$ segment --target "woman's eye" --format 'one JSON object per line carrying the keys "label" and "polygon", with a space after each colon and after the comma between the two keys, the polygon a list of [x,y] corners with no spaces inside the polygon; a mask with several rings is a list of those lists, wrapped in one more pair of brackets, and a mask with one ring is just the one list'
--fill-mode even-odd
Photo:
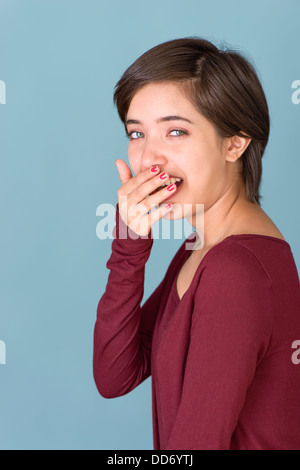
{"label": "woman's eye", "polygon": [[143,133],[136,131],[132,131],[134,132],[130,132],[128,135],[129,139],[134,140],[136,140],[142,137],[143,135]]}
{"label": "woman's eye", "polygon": [[[139,140],[139,139],[144,137],[144,134],[141,132],[137,131],[133,131],[129,133],[128,134],[128,138],[131,140]],[[177,129],[173,129],[173,130],[169,132],[169,136],[170,135],[173,137],[178,137],[188,134],[185,131]]]}
{"label": "woman's eye", "polygon": [[175,133],[174,137],[175,135],[175,137],[185,135],[186,133],[186,132],[181,130],[175,129],[171,131],[170,134]]}

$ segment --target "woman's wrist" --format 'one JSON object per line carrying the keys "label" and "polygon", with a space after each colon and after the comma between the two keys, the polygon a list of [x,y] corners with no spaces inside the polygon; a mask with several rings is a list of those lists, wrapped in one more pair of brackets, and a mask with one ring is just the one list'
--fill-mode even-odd
{"label": "woman's wrist", "polygon": [[127,251],[131,246],[135,253],[139,253],[141,248],[143,252],[144,251],[152,247],[153,243],[152,230],[146,235],[139,235],[132,230],[124,221],[121,217],[119,211],[118,202],[116,205],[116,211],[115,220],[116,224],[113,230],[113,236],[114,240],[120,241],[124,240]]}

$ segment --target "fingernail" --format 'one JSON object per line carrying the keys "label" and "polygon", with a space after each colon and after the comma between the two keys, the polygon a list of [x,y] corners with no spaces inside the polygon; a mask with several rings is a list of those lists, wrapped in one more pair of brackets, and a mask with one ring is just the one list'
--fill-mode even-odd
{"label": "fingernail", "polygon": [[172,208],[172,204],[168,203],[169,204],[165,205],[165,209],[169,209]]}
{"label": "fingernail", "polygon": [[176,186],[173,184],[172,184],[168,186],[167,189],[169,191],[170,191],[174,190]]}
{"label": "fingernail", "polygon": [[160,180],[161,178],[162,180],[167,178],[167,174],[164,172],[159,176]]}
{"label": "fingernail", "polygon": [[153,173],[157,171],[158,171],[158,166],[156,165],[151,168],[151,172],[153,172]]}

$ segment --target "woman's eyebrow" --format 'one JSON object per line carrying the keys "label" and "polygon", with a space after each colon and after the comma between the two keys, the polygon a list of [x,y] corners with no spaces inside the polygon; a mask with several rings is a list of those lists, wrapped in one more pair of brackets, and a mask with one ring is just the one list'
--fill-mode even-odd
{"label": "woman's eyebrow", "polygon": [[[176,121],[180,120],[193,124],[190,120],[184,117],[177,115],[172,115],[168,116],[162,117],[156,120],[157,123],[171,121]],[[141,125],[142,123],[142,122],[137,120],[131,119],[127,120],[126,121],[126,125],[133,124]]]}
{"label": "woman's eyebrow", "polygon": [[180,120],[185,121],[191,124],[193,124],[190,120],[184,117],[177,115],[170,115],[172,116],[167,116],[159,118],[157,121],[158,122],[163,122],[176,120]]}

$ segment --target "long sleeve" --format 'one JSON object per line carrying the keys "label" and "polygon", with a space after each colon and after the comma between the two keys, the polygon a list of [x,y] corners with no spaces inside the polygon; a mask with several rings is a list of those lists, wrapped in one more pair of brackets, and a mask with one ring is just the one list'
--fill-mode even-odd
{"label": "long sleeve", "polygon": [[225,450],[230,448],[231,439],[235,429],[256,369],[268,346],[272,327],[270,281],[263,267],[253,254],[241,246],[233,252],[223,246],[223,251],[216,249],[209,256],[210,263],[204,269],[196,292],[190,334],[190,343],[187,356],[180,403],[165,449],[176,449]]}
{"label": "long sleeve", "polygon": [[131,237],[135,235],[119,217],[119,211],[117,203],[116,216],[116,223],[112,245],[112,253],[106,265],[110,271],[105,292],[99,302],[97,310],[97,318],[94,331],[94,348],[93,367],[95,383],[101,395],[106,398],[111,398],[123,395],[130,391],[151,375],[151,366],[150,362],[152,333],[164,283],[163,280],[144,305],[140,307],[144,292],[145,265],[149,257],[153,243],[152,232],[146,237]]}

